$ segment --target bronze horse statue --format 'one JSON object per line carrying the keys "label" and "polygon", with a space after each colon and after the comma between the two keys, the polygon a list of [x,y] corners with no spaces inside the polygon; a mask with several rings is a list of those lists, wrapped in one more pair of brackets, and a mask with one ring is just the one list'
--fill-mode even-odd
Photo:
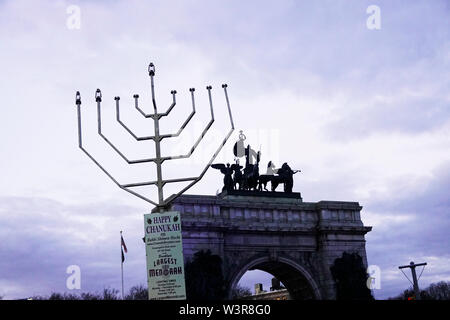
{"label": "bronze horse statue", "polygon": [[287,163],[284,163],[281,168],[277,170],[277,175],[260,175],[259,178],[258,190],[261,191],[264,187],[264,190],[268,191],[267,187],[267,183],[271,181],[271,191],[274,192],[280,183],[284,183],[284,192],[292,193],[293,183],[293,174],[297,173],[302,171],[300,170],[292,170]]}
{"label": "bronze horse statue", "polygon": [[[257,190],[259,178],[259,170],[260,154],[259,150],[257,153],[251,148],[249,144],[245,150],[246,162],[242,179],[243,181],[243,190]],[[256,161],[255,165],[250,163],[250,158],[253,153],[255,153]]]}
{"label": "bronze horse statue", "polygon": [[260,175],[259,174],[259,167],[258,163],[251,165],[247,165],[245,169],[244,168],[243,181],[243,189],[246,190],[257,190]]}

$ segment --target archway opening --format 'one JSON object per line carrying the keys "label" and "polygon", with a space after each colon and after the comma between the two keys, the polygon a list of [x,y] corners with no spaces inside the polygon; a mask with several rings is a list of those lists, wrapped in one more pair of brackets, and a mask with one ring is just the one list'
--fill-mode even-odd
{"label": "archway opening", "polygon": [[[259,283],[263,283],[263,287],[270,289],[269,283],[272,283],[272,277],[278,280],[281,286],[285,288],[289,294],[289,299],[296,300],[311,300],[320,299],[320,295],[318,292],[317,286],[313,285],[311,277],[308,278],[306,274],[297,268],[290,264],[279,261],[273,261],[263,260],[255,263],[242,270],[238,278],[232,284],[232,291],[240,287],[255,288],[255,284]],[[252,299],[257,299],[260,297],[254,295],[255,291],[253,288],[252,293]],[[251,283],[258,279],[261,279],[252,285]]]}
{"label": "archway opening", "polygon": [[271,274],[261,270],[247,270],[244,274],[239,280],[239,281],[233,292],[233,299],[248,299],[252,296],[256,296],[253,298],[264,297],[261,295],[264,295],[272,300],[289,300],[290,298],[289,293],[282,282],[278,280],[275,276]]}

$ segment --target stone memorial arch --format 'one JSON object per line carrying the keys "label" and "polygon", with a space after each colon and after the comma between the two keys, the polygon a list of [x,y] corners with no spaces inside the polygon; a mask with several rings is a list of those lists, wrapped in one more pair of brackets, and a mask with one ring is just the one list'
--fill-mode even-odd
{"label": "stone memorial arch", "polygon": [[184,256],[186,260],[192,259],[195,253],[202,250],[210,250],[212,254],[220,256],[222,260],[222,272],[226,283],[227,297],[231,299],[232,291],[246,271],[256,269],[271,273],[286,286],[292,299],[336,299],[336,287],[330,269],[336,259],[341,257],[344,252],[357,254],[362,257],[363,263],[367,269],[367,263],[364,235],[372,229],[363,225],[360,215],[362,207],[356,202],[326,201],[314,202],[303,202],[299,193],[261,192],[237,190],[223,192],[216,196],[190,195],[182,195],[173,202],[172,209],[181,212]]}

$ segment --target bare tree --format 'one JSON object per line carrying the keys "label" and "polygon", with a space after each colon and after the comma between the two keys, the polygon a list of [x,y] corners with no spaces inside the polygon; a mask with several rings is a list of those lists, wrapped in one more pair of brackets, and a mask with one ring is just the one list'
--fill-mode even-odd
{"label": "bare tree", "polygon": [[243,287],[239,285],[237,285],[233,290],[232,294],[233,300],[237,300],[246,299],[244,298],[252,295],[251,289],[247,287]]}
{"label": "bare tree", "polygon": [[[420,291],[420,293],[422,300],[450,300],[450,282],[440,281],[442,282],[433,283],[429,285],[426,289]],[[389,300],[405,300],[414,299],[414,292],[413,287],[405,290],[400,294],[394,297],[389,298]]]}
{"label": "bare tree", "polygon": [[141,284],[140,285],[134,286],[131,288],[130,288],[129,292],[125,297],[124,299],[127,300],[148,300],[148,288]]}
{"label": "bare tree", "polygon": [[426,290],[426,292],[430,300],[450,300],[450,282],[441,281],[437,283],[432,283]]}

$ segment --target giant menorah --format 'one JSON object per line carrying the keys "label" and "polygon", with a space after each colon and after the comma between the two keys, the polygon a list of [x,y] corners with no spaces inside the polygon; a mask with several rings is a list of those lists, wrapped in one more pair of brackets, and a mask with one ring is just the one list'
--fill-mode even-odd
{"label": "giant menorah", "polygon": [[[132,137],[138,141],[153,140],[155,144],[155,157],[153,158],[130,160],[102,133],[101,108],[102,96],[101,90],[97,89],[95,95],[95,100],[97,104],[97,119],[98,133],[115,152],[129,164],[148,163],[152,162],[156,164],[156,180],[151,181],[123,184],[119,183],[82,145],[81,102],[81,96],[78,90],[76,94],[76,102],[78,118],[78,135],[79,147],[118,187],[156,206],[156,211],[163,211],[172,201],[199,181],[204,175],[234,130],[234,125],[227,92],[227,84],[222,85],[225,95],[231,127],[222,142],[205,167],[199,176],[174,179],[163,179],[162,172],[162,164],[167,160],[172,160],[189,158],[193,153],[203,138],[214,122],[214,114],[211,93],[212,86],[206,86],[208,92],[211,118],[199,137],[189,151],[189,152],[183,155],[171,156],[161,156],[161,143],[163,139],[178,137],[196,113],[194,96],[195,88],[190,88],[192,104],[192,111],[176,133],[170,134],[160,134],[159,125],[160,118],[167,117],[176,105],[176,90],[171,91],[173,101],[165,113],[158,113],[154,89],[155,65],[150,63],[148,70],[151,81],[151,89],[153,109],[153,113],[147,114],[140,108],[138,103],[139,95],[133,95],[135,107],[143,117],[153,119],[154,125],[154,135],[141,137],[137,136],[120,118],[120,110],[119,103],[120,97],[115,97],[116,107],[116,120]],[[152,185],[156,186],[158,191],[158,203],[132,190],[131,188]],[[163,188],[167,183],[190,182],[189,184],[176,194],[164,199]]]}

